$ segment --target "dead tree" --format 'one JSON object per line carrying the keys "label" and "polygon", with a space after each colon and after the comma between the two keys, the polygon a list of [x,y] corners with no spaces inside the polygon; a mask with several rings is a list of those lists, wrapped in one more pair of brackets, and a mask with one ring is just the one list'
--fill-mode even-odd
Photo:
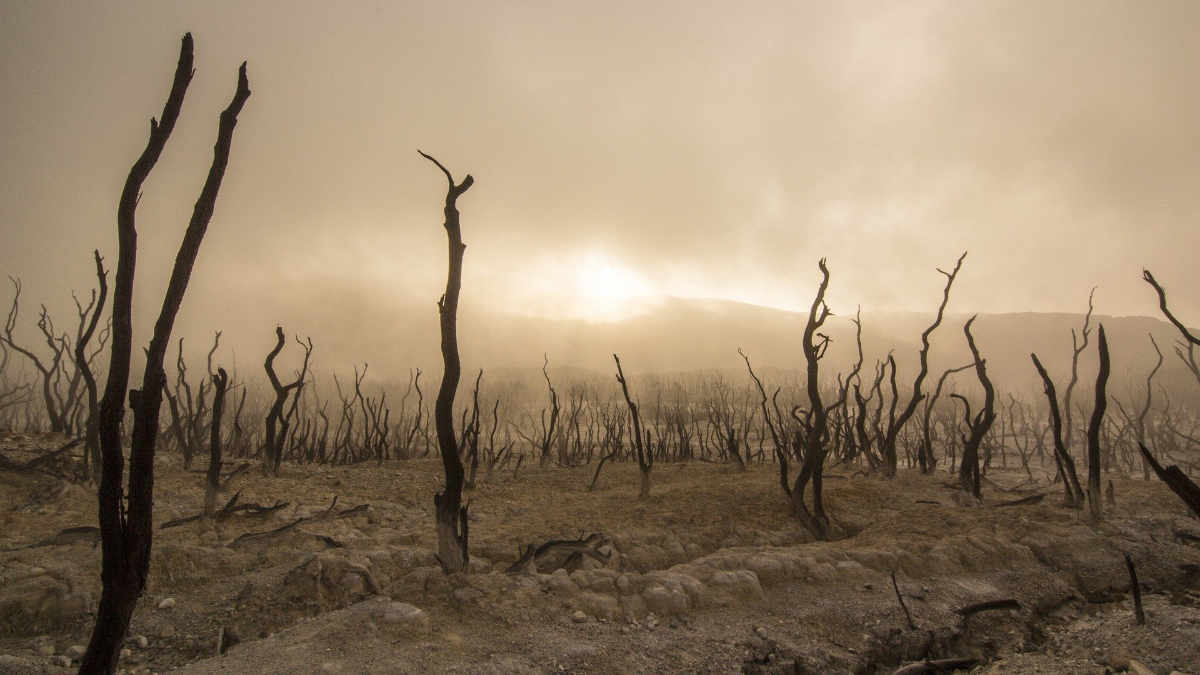
{"label": "dead tree", "polygon": [[305,350],[302,367],[296,379],[286,385],[281,383],[274,369],[274,360],[283,348],[285,340],[282,327],[276,326],[276,344],[265,359],[264,366],[275,395],[275,399],[265,419],[264,471],[271,475],[278,475],[283,453],[283,447],[290,424],[290,416],[284,416],[284,407],[290,395],[298,399],[307,375],[308,365],[313,347],[311,337],[305,342],[296,337],[296,341]]}
{"label": "dead tree", "polygon": [[541,412],[541,438],[535,442],[530,438],[531,443],[535,443],[540,453],[540,464],[543,468],[548,465],[552,458],[551,452],[555,432],[560,413],[560,408],[557,393],[552,384],[548,374],[548,356],[544,354],[544,363],[542,372],[548,388],[551,408],[548,422],[545,408]]}
{"label": "dead tree", "polygon": [[66,432],[65,410],[60,407],[54,390],[55,382],[64,354],[68,353],[65,335],[59,336],[55,334],[53,324],[44,305],[37,324],[52,352],[47,365],[34,352],[20,345],[14,340],[13,333],[19,311],[19,302],[22,286],[19,279],[9,277],[14,287],[14,298],[4,328],[4,333],[0,339],[5,345],[29,359],[41,375],[42,385],[42,396],[52,432]]}
{"label": "dead tree", "polygon": [[978,500],[982,498],[981,494],[979,456],[978,451],[983,439],[995,419],[994,404],[995,397],[994,388],[986,372],[986,362],[981,356],[969,329],[976,317],[972,316],[963,326],[969,348],[973,356],[976,373],[985,393],[983,408],[972,418],[969,402],[965,397],[957,394],[952,395],[961,400],[965,407],[965,418],[969,433],[963,437],[963,453],[960,468],[960,484],[963,490],[970,493]]}
{"label": "dead tree", "polygon": [[1102,516],[1101,468],[1101,448],[1100,435],[1107,404],[1106,386],[1110,370],[1110,364],[1108,346],[1103,325],[1099,324],[1098,332],[1099,368],[1095,390],[1095,405],[1088,429],[1088,495],[1091,518],[1098,519]]}
{"label": "dead tree", "polygon": [[[920,368],[913,382],[912,393],[906,406],[898,416],[889,415],[889,422],[883,440],[884,473],[886,477],[895,477],[898,461],[896,447],[899,433],[915,412],[919,403],[923,399],[922,384],[928,372],[928,357],[930,346],[929,338],[942,321],[952,285],[968,252],[964,251],[951,272],[946,272],[938,267],[937,271],[947,277],[941,302],[934,321],[921,335],[922,347],[919,353]],[[894,379],[896,367],[895,362],[889,354],[892,371],[892,385],[895,389]],[[895,395],[893,395],[892,408],[896,405]]]}
{"label": "dead tree", "polygon": [[226,371],[222,368],[218,368],[216,374],[212,375],[213,391],[212,415],[210,433],[210,461],[206,476],[206,483],[204,509],[204,515],[211,517],[215,510],[217,493],[220,486],[220,476],[222,461],[222,442],[220,426],[224,408],[224,403],[229,381]]}
{"label": "dead tree", "polygon": [[462,425],[463,431],[462,438],[459,445],[470,458],[470,470],[464,487],[469,490],[474,490],[476,485],[476,478],[479,462],[479,439],[481,431],[479,400],[479,385],[484,371],[480,369],[475,381],[472,398],[472,405],[469,415],[464,409],[464,416],[468,421]]}
{"label": "dead tree", "polygon": [[97,383],[90,367],[86,346],[93,336],[107,298],[108,287],[107,282],[107,274],[98,250],[94,250],[94,258],[99,286],[98,298],[93,295],[94,304],[86,327],[76,340],[74,354],[77,369],[84,380],[88,398],[88,415],[85,424],[85,448],[82,466],[84,480],[89,480],[93,470],[99,470],[98,401]]}
{"label": "dead tree", "polygon": [[[819,361],[824,356],[830,338],[818,332],[831,313],[824,300],[830,275],[823,257],[818,264],[822,278],[812,304],[802,337],[802,349],[806,362],[806,388],[809,399],[809,410],[801,417],[797,408],[793,408],[792,416],[803,428],[803,459],[800,470],[790,492],[792,512],[818,540],[829,539],[829,520],[824,510],[822,490],[824,461],[827,453],[826,437],[829,410],[822,402],[819,386]],[[806,487],[812,482],[812,510],[805,503]]]}
{"label": "dead tree", "polygon": [[444,225],[448,240],[448,272],[445,292],[438,303],[444,373],[435,405],[435,423],[439,449],[442,457],[446,483],[444,492],[434,495],[438,538],[438,559],[445,573],[466,572],[469,563],[468,534],[468,507],[461,505],[465,474],[454,429],[453,406],[461,372],[457,335],[457,313],[461,284],[463,258],[466,247],[462,239],[457,199],[473,185],[474,179],[469,173],[461,183],[456,184],[451,174],[438,160],[418,150],[419,154],[437,166],[446,177],[448,185],[444,209]]}
{"label": "dead tree", "polygon": [[1181,333],[1182,339],[1181,343],[1175,347],[1176,354],[1185,364],[1196,379],[1200,384],[1200,365],[1197,361],[1195,348],[1200,344],[1200,338],[1195,335],[1179,320],[1173,314],[1168,307],[1165,289],[1157,281],[1149,270],[1143,270],[1143,279],[1154,288],[1158,297],[1160,310],[1168,320]]}
{"label": "dead tree", "polygon": [[1090,323],[1094,308],[1094,299],[1095,287],[1089,292],[1088,307],[1080,333],[1079,339],[1072,328],[1072,351],[1071,376],[1064,394],[1063,405],[1065,416],[1065,426],[1063,434],[1063,441],[1068,450],[1071,448],[1073,436],[1073,408],[1071,404],[1073,391],[1078,379],[1078,365],[1079,357],[1088,346],[1091,332]]}
{"label": "dead tree", "polygon": [[1164,467],[1158,462],[1144,445],[1139,444],[1139,449],[1144,460],[1153,470],[1160,480],[1164,483],[1185,503],[1196,518],[1200,518],[1200,486],[1187,477],[1179,467],[1174,465]]}
{"label": "dead tree", "polygon": [[229,106],[221,114],[213,161],[182,241],[146,355],[142,388],[128,392],[128,401],[133,410],[127,507],[123,509],[124,454],[121,442],[121,425],[129,376],[132,346],[132,306],[136,248],[135,213],[143,182],[156,163],[174,127],[193,71],[193,44],[190,33],[184,36],[171,90],[159,121],[151,120],[149,142],[132,167],[122,192],[117,213],[119,248],[113,293],[113,333],[110,365],[99,414],[99,435],[103,460],[98,497],[102,552],[102,591],[94,627],[79,671],[85,673],[114,673],[134,608],[145,586],[151,551],[155,445],[165,377],[163,363],[175,320],[212,213],[228,160],[236,118],[250,94],[244,62],[239,70],[237,90]]}
{"label": "dead tree", "polygon": [[1084,500],[1084,495],[1078,479],[1074,461],[1066,444],[1063,435],[1063,423],[1059,408],[1055,387],[1052,380],[1035,353],[1031,353],[1031,357],[1044,385],[1044,390],[1049,404],[1051,428],[1054,445],[1056,462],[1059,472],[1063,477],[1065,496],[1065,503],[1068,507],[1081,508]]}
{"label": "dead tree", "polygon": [[630,414],[632,426],[631,435],[640,473],[640,480],[639,499],[649,498],[651,485],[650,478],[654,460],[653,454],[646,446],[638,405],[631,398],[618,355],[614,353],[613,357],[617,368],[617,380],[621,387]]}
{"label": "dead tree", "polygon": [[940,397],[946,381],[950,375],[963,371],[974,366],[974,362],[955,368],[946,369],[939,378],[936,386],[933,395],[926,400],[922,420],[922,439],[919,451],[919,463],[922,473],[930,474],[936,470],[937,460],[932,449],[933,440],[932,425],[932,414],[937,402]]}

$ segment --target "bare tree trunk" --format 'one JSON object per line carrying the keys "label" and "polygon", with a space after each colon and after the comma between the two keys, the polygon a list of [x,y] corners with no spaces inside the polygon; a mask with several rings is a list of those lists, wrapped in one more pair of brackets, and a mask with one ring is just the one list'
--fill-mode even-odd
{"label": "bare tree trunk", "polygon": [[646,440],[643,434],[639,407],[631,398],[618,355],[614,353],[613,357],[618,371],[617,380],[621,386],[624,397],[631,416],[633,443],[639,467],[640,475],[639,499],[649,498],[651,486],[651,473],[654,461],[654,456],[651,448],[646,448]]}
{"label": "bare tree trunk", "polygon": [[210,440],[210,461],[206,477],[206,483],[204,509],[204,515],[211,517],[215,509],[217,491],[219,487],[222,457],[221,433],[220,428],[224,407],[225,396],[228,388],[228,376],[224,368],[218,368],[217,373],[212,376],[214,387],[214,398],[212,406],[212,414]]}
{"label": "bare tree trunk", "polygon": [[1049,403],[1051,427],[1055,450],[1055,456],[1059,471],[1064,477],[1065,501],[1067,506],[1075,508],[1082,507],[1083,495],[1073,460],[1063,438],[1063,425],[1054,384],[1049,375],[1038,359],[1035,353],[1030,355],[1037,370],[1043,381],[1046,395]]}
{"label": "bare tree trunk", "polygon": [[[802,350],[806,360],[806,385],[810,406],[807,416],[801,419],[793,408],[793,416],[804,429],[804,455],[800,470],[790,492],[790,499],[793,513],[818,540],[829,539],[829,520],[824,510],[822,495],[823,466],[827,450],[825,443],[828,420],[828,411],[821,399],[819,388],[819,361],[823,356],[828,345],[828,338],[822,336],[819,342],[814,340],[819,329],[831,313],[824,300],[830,277],[826,262],[823,257],[818,264],[822,278],[810,310],[809,317],[802,335]],[[813,504],[811,512],[805,502],[805,492],[810,481],[813,488]]]}
{"label": "bare tree trunk", "polygon": [[99,467],[100,448],[98,430],[98,398],[97,383],[89,365],[85,347],[93,335],[107,298],[107,274],[98,250],[93,250],[99,286],[99,296],[85,330],[75,344],[75,354],[76,366],[84,380],[88,396],[88,416],[85,425],[85,449],[83,461],[83,474],[85,480],[89,480],[93,469]]}
{"label": "bare tree trunk", "polygon": [[1110,370],[1110,363],[1108,347],[1105,333],[1102,323],[1098,328],[1099,369],[1095,391],[1095,405],[1088,429],[1088,493],[1091,518],[1098,519],[1102,516],[1101,461],[1100,434],[1107,403],[1106,386]]}
{"label": "bare tree trunk", "polygon": [[974,418],[971,417],[969,405],[964,397],[958,396],[966,406],[966,422],[970,433],[964,437],[963,457],[960,466],[960,483],[963,490],[973,495],[977,501],[981,498],[979,455],[978,451],[984,437],[994,421],[994,388],[987,374],[985,361],[981,356],[969,329],[976,317],[972,316],[963,327],[969,348],[973,356],[977,376],[985,392],[984,406]]}
{"label": "bare tree trunk", "polygon": [[[963,252],[951,273],[938,269],[947,279],[942,299],[934,321],[921,335],[922,347],[919,354],[919,371],[913,382],[913,392],[906,406],[898,417],[889,416],[889,424],[883,439],[884,471],[886,477],[894,477],[897,471],[898,461],[896,447],[899,432],[915,412],[919,402],[923,399],[922,384],[928,372],[928,355],[930,347],[930,336],[942,321],[952,286],[967,252]],[[895,363],[889,354],[892,370],[892,386],[895,387]],[[893,411],[897,401],[894,395],[892,403]]]}
{"label": "bare tree trunk", "polygon": [[435,427],[446,480],[445,491],[434,496],[438,540],[438,559],[445,573],[465,572],[469,564],[467,507],[461,505],[464,482],[464,471],[453,426],[453,406],[461,372],[461,367],[457,339],[457,311],[459,299],[463,258],[466,247],[462,239],[456,200],[473,185],[474,179],[469,173],[460,184],[456,185],[450,172],[432,156],[417,151],[425,158],[436,165],[447,177],[448,187],[444,209],[449,258],[446,291],[438,302],[444,372],[435,407]]}
{"label": "bare tree trunk", "polygon": [[129,402],[134,413],[131,447],[128,510],[121,510],[124,461],[120,430],[129,376],[132,345],[132,304],[136,249],[135,213],[142,183],[157,162],[175,124],[193,71],[193,44],[191,34],[184,35],[172,87],[162,114],[162,124],[152,120],[149,143],[129,173],[118,207],[119,252],[114,290],[112,351],[105,393],[100,405],[99,433],[103,462],[98,498],[102,551],[102,592],[93,631],[79,671],[83,673],[112,673],[136,603],[145,586],[151,552],[154,456],[164,377],[163,360],[192,269],[211,216],[227,163],[237,116],[250,94],[244,62],[239,70],[238,88],[229,106],[221,115],[213,162],[179,250],[147,354],[142,390],[129,391]]}

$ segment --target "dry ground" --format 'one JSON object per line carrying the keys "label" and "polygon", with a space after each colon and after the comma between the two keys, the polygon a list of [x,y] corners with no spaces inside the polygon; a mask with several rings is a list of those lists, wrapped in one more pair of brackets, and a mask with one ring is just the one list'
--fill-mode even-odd
{"label": "dry ground", "polygon": [[[1100,673],[1145,667],[1156,673],[1200,671],[1200,526],[1159,483],[1115,479],[1116,503],[1099,526],[1061,506],[1057,488],[1036,506],[995,507],[995,503],[1027,494],[985,488],[985,506],[964,506],[949,477],[904,472],[894,481],[844,474],[826,481],[828,509],[844,539],[816,544],[788,513],[773,465],[747,470],[700,462],[658,465],[653,472],[653,497],[638,501],[636,467],[607,464],[596,492],[586,491],[594,467],[507,470],[470,493],[472,573],[453,577],[442,575],[433,557],[433,495],[440,487],[440,462],[422,460],[334,468],[285,465],[282,477],[266,479],[256,470],[234,480],[242,502],[289,505],[266,516],[236,515],[218,524],[200,521],[156,532],[150,584],[135,615],[123,668],[139,672],[233,673],[616,672],[887,672],[925,658],[974,657],[976,673]],[[66,672],[71,647],[86,644],[98,591],[99,550],[89,534],[53,538],[67,528],[95,525],[95,497],[88,489],[42,474],[0,472],[0,672]],[[599,532],[609,539],[607,562],[588,559],[577,572],[505,574],[521,545]],[[201,474],[185,472],[174,457],[163,457],[156,472],[156,523],[194,514],[202,504]],[[0,440],[0,451],[18,462],[58,446],[60,438],[15,435]],[[1134,626],[1123,552],[1134,555],[1145,597],[1147,624]],[[237,541],[245,533],[264,532],[325,511],[336,496],[335,513],[364,504],[370,507],[343,518],[308,521],[276,536]],[[962,616],[955,611],[976,602],[1012,598],[1021,607]],[[916,628],[910,628],[891,585],[893,570]],[[215,656],[221,631],[241,640],[223,655]],[[1018,482],[1016,476],[993,475],[998,484]]]}

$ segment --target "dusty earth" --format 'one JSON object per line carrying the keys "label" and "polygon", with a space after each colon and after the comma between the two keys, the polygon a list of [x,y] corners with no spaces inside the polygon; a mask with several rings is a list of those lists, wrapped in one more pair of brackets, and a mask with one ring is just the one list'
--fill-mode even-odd
{"label": "dusty earth", "polygon": [[[1200,672],[1200,526],[1164,486],[1135,480],[1114,480],[1116,502],[1099,525],[1060,505],[1060,491],[1046,486],[1009,491],[1019,476],[993,473],[982,506],[966,506],[945,472],[932,477],[906,471],[892,482],[835,468],[826,484],[828,506],[841,540],[815,543],[788,513],[773,465],[736,471],[734,467],[700,462],[655,466],[651,499],[638,501],[636,467],[608,464],[596,492],[586,491],[594,467],[505,470],[470,494],[471,574],[446,577],[433,559],[433,494],[440,486],[440,462],[422,460],[335,468],[286,465],[280,478],[264,478],[256,469],[233,479],[240,503],[288,506],[260,516],[241,511],[220,522],[197,521],[156,531],[150,582],[135,615],[121,668],[128,672],[239,673],[379,673],[710,672],[792,673],[887,672],[928,659],[976,658],[968,673]],[[99,552],[92,532],[62,531],[96,524],[94,495],[88,488],[39,472],[0,471],[0,673],[66,673],[88,637],[99,590]],[[201,473],[184,471],[175,457],[160,457],[156,473],[156,523],[196,514],[202,505]],[[606,537],[577,568],[506,573],[523,545],[597,533]],[[21,462],[62,445],[62,437],[11,435],[0,440],[0,452]],[[1133,555],[1143,591],[1147,623],[1136,626],[1123,552]],[[990,600],[1015,600],[1018,606],[963,615],[957,610]],[[995,506],[1036,491],[1050,492],[1039,505]],[[305,517],[314,517],[270,536],[238,538],[279,528]],[[912,621],[911,628],[891,583],[893,572]],[[221,635],[237,643],[218,654]]]}

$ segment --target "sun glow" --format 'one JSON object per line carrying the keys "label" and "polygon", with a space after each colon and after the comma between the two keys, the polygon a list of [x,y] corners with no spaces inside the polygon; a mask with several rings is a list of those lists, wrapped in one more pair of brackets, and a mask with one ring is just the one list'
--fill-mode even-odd
{"label": "sun glow", "polygon": [[603,253],[589,252],[573,262],[573,273],[575,305],[570,313],[579,318],[594,320],[616,320],[640,313],[646,304],[655,294],[650,284],[629,267],[618,262]]}
{"label": "sun glow", "polygon": [[643,313],[656,303],[662,294],[653,284],[631,267],[618,261],[615,257],[603,251],[592,249],[552,258],[544,258],[525,268],[511,296],[520,308],[519,312],[555,318],[576,319],[599,322],[617,321]]}

